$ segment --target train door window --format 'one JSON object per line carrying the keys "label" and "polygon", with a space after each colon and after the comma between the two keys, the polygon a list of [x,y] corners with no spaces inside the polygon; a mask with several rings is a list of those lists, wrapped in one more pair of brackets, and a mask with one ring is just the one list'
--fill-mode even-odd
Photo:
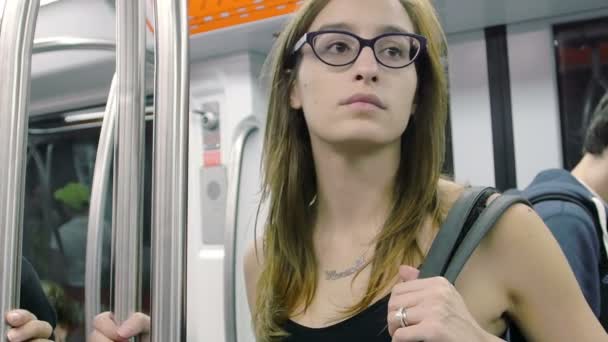
{"label": "train door window", "polygon": [[582,147],[584,140],[584,134],[591,120],[595,108],[603,96],[607,96],[608,92],[608,17],[603,18],[554,26],[555,47],[562,129],[562,138],[564,167],[570,170],[576,165],[582,156]]}
{"label": "train door window", "polygon": [[[70,123],[65,118],[71,115],[62,115],[49,118],[31,119],[28,137],[28,155],[24,214],[23,255],[31,262],[38,273],[51,303],[57,311],[59,334],[65,333],[69,341],[85,341],[84,323],[84,288],[86,245],[90,192],[101,123],[93,121]],[[110,250],[112,206],[112,189],[109,185],[104,223],[102,274],[102,310],[109,310],[112,296]],[[146,147],[144,193],[144,265],[149,265],[150,235],[150,202],[152,125],[150,121],[146,126]],[[148,267],[143,270],[143,310],[149,313],[150,273]]]}

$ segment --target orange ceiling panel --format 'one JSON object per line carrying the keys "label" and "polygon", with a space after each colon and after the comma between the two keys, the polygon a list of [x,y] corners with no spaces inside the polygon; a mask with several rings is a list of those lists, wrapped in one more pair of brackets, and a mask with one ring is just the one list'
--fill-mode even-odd
{"label": "orange ceiling panel", "polygon": [[303,1],[301,0],[189,0],[189,20],[190,32],[192,35],[222,28],[233,26],[279,16],[294,12]]}

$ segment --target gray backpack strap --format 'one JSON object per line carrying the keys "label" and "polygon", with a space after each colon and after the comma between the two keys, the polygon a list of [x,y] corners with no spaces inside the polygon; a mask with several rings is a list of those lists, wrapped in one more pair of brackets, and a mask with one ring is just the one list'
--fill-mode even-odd
{"label": "gray backpack strap", "polygon": [[471,228],[458,248],[445,273],[444,277],[453,284],[464,266],[474,251],[486,235],[494,226],[501,216],[512,206],[519,203],[530,205],[526,199],[518,195],[502,195],[494,200],[480,215]]}
{"label": "gray backpack strap", "polygon": [[467,188],[450,210],[435,239],[420,270],[419,278],[425,278],[442,275],[444,272],[453,254],[458,239],[461,235],[466,221],[476,204],[487,192],[494,191],[494,188],[484,187],[475,187],[471,188]]}

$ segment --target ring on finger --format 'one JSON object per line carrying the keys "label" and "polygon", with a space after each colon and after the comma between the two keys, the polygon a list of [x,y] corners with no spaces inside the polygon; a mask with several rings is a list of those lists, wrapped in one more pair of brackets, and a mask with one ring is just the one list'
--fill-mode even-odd
{"label": "ring on finger", "polygon": [[401,329],[402,328],[408,327],[407,318],[407,311],[405,307],[400,307],[397,311],[395,315],[395,318],[400,325]]}

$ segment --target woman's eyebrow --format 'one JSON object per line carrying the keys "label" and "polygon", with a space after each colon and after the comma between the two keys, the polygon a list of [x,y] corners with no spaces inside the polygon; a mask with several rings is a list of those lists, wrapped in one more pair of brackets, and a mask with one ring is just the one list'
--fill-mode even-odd
{"label": "woman's eyebrow", "polygon": [[[411,33],[411,31],[405,28],[395,25],[385,25],[381,26],[376,30],[377,34],[392,33]],[[323,25],[319,29],[320,31],[325,30],[344,30],[350,32],[354,32],[356,31],[352,25],[345,23],[332,23]]]}
{"label": "woman's eyebrow", "polygon": [[390,33],[412,33],[411,31],[403,27],[398,26],[394,25],[387,25],[379,28],[378,31],[379,34]]}
{"label": "woman's eyebrow", "polygon": [[354,30],[352,26],[346,23],[330,23],[332,24],[327,24],[323,25],[318,29],[321,30],[343,30],[351,32],[355,31]]}

